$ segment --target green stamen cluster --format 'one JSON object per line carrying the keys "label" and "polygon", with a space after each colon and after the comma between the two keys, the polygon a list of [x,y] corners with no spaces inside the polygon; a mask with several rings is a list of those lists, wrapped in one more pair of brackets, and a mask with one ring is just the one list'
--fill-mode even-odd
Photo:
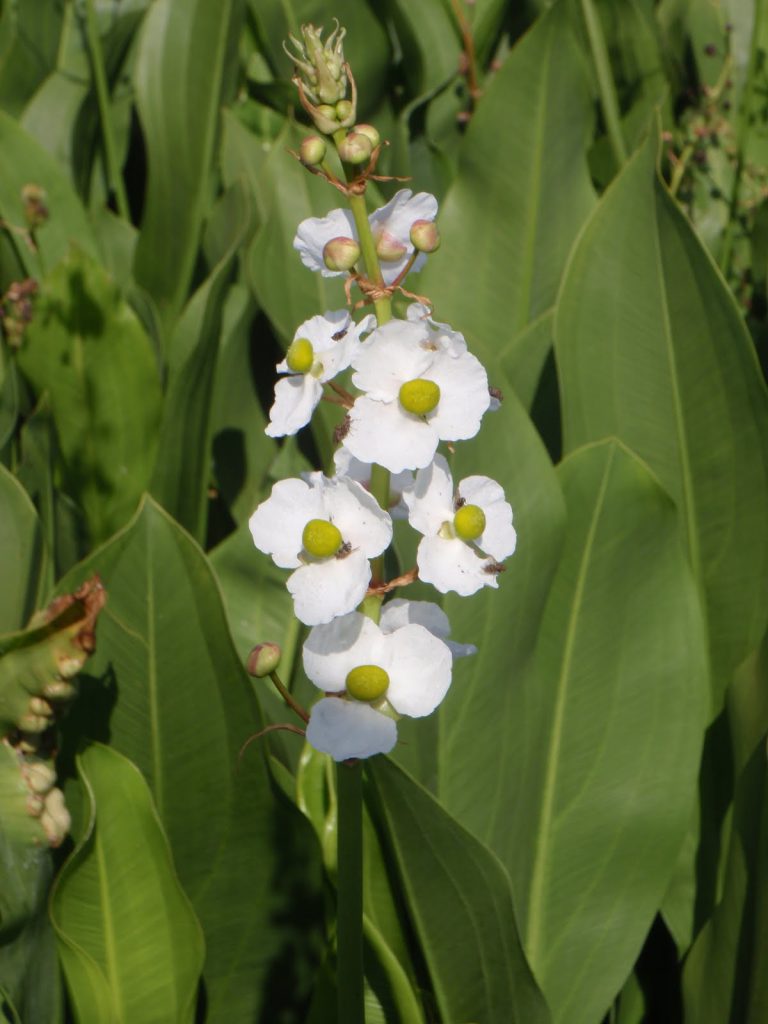
{"label": "green stamen cluster", "polygon": [[470,504],[465,504],[455,512],[453,524],[456,535],[464,541],[474,541],[482,535],[486,526],[486,516],[480,507]]}
{"label": "green stamen cluster", "polygon": [[302,535],[302,543],[305,550],[311,555],[318,558],[326,558],[335,555],[342,546],[343,540],[341,533],[335,525],[326,520],[312,519],[305,525]]}
{"label": "green stamen cluster", "polygon": [[434,410],[437,406],[440,399],[440,387],[431,380],[417,378],[406,382],[401,387],[399,393],[399,399],[402,406],[405,410],[416,415],[424,415]]}
{"label": "green stamen cluster", "polygon": [[375,701],[383,697],[387,690],[390,682],[388,674],[385,670],[375,665],[362,665],[354,668],[347,674],[345,685],[348,694],[357,700],[365,702]]}
{"label": "green stamen cluster", "polygon": [[298,338],[292,342],[288,349],[286,356],[286,362],[290,370],[296,373],[308,373],[312,367],[314,360],[314,351],[311,342],[306,338]]}

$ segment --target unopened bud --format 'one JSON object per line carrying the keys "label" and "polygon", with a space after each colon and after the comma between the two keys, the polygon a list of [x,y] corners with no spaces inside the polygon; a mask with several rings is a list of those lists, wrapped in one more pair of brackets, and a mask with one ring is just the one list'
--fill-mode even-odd
{"label": "unopened bud", "polygon": [[306,166],[315,166],[320,164],[325,159],[327,148],[325,140],[315,134],[304,138],[301,143],[299,153],[301,162]]}
{"label": "unopened bud", "polygon": [[54,787],[46,797],[44,810],[40,818],[40,822],[45,832],[50,846],[56,848],[63,842],[71,826],[71,817],[65,803],[62,791]]}
{"label": "unopened bud", "polygon": [[424,220],[417,220],[413,222],[410,231],[410,239],[415,248],[420,252],[431,253],[437,250],[440,244],[440,238],[437,226],[434,221]]}
{"label": "unopened bud", "polygon": [[349,123],[350,119],[354,119],[355,108],[353,104],[350,100],[345,99],[339,101],[335,106],[335,110],[336,116],[340,123]]}
{"label": "unopened bud", "polygon": [[323,260],[327,268],[332,271],[343,272],[351,270],[360,258],[360,247],[356,240],[344,237],[337,237],[330,240],[323,249]]}
{"label": "unopened bud", "polygon": [[374,126],[365,123],[354,125],[353,132],[367,136],[371,143],[372,148],[374,149],[380,145],[381,139],[380,134]]}
{"label": "unopened bud", "polygon": [[46,194],[43,188],[35,184],[25,184],[21,191],[21,195],[25,219],[30,230],[34,231],[45,223],[49,217],[49,211],[46,204]]}
{"label": "unopened bud", "polygon": [[277,669],[281,658],[281,647],[275,643],[265,642],[254,647],[249,654],[246,667],[249,674],[257,678],[262,678],[268,676]]}
{"label": "unopened bud", "polygon": [[346,66],[343,50],[343,42],[345,31],[337,22],[335,28],[323,44],[322,39],[323,29],[309,24],[301,25],[301,39],[290,36],[291,42],[298,52],[294,55],[284,46],[285,51],[294,62],[305,92],[314,103],[333,104],[345,97],[347,88]]}
{"label": "unopened bud", "polygon": [[407,247],[394,235],[384,229],[376,240],[376,252],[380,259],[385,262],[395,262],[403,257],[407,252]]}
{"label": "unopened bud", "polygon": [[346,163],[357,166],[369,162],[372,152],[372,147],[370,139],[364,134],[352,131],[339,143],[338,150],[340,158]]}

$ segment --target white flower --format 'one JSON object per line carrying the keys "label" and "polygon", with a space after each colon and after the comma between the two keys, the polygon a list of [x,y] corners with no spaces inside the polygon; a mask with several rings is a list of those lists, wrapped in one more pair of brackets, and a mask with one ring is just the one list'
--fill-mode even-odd
{"label": "white flower", "polygon": [[320,701],[312,710],[306,738],[316,749],[329,753],[336,761],[351,757],[366,757],[391,750],[396,740],[396,730],[390,714],[423,717],[435,710],[447,693],[451,681],[452,653],[444,643],[421,625],[408,623],[388,632],[360,613],[354,612],[312,630],[303,648],[303,665],[308,678],[325,694],[344,694],[343,698],[331,696]]}
{"label": "white flower", "polygon": [[369,559],[380,554],[390,543],[392,532],[391,519],[360,484],[347,478],[326,478],[320,473],[314,473],[306,480],[292,478],[275,483],[269,499],[260,504],[248,523],[255,545],[273,558],[276,565],[295,570],[288,579],[287,586],[293,598],[296,617],[308,625],[324,623],[353,609],[363,600],[371,578]]}
{"label": "white flower", "polygon": [[294,434],[309,421],[315,408],[322,397],[323,385],[349,366],[352,355],[363,333],[372,330],[376,322],[373,316],[368,316],[355,325],[346,309],[315,316],[300,325],[283,361],[278,364],[277,372],[292,375],[276,383],[275,400],[270,410],[270,421],[265,431],[268,436],[277,437]]}
{"label": "white flower", "polygon": [[438,455],[429,467],[418,472],[413,487],[404,491],[403,498],[409,510],[409,521],[423,536],[417,551],[419,578],[433,585],[442,593],[453,591],[463,596],[471,595],[484,586],[497,587],[498,563],[513,553],[516,543],[516,534],[512,524],[512,511],[499,484],[485,476],[470,476],[460,482],[454,495],[452,477],[445,458]]}
{"label": "white flower", "polygon": [[[385,206],[373,212],[368,218],[377,248],[384,282],[388,285],[395,281],[415,250],[410,238],[411,225],[417,220],[435,220],[438,207],[435,197],[427,193],[413,194],[410,189],[399,190]],[[325,277],[341,276],[346,272],[329,270],[323,259],[323,251],[327,243],[337,237],[358,239],[351,211],[335,208],[325,218],[308,218],[300,223],[292,245],[299,253],[303,264],[313,271],[319,271]],[[426,261],[426,255],[422,252],[415,261],[411,271],[419,271]]]}
{"label": "white flower", "polygon": [[343,444],[360,461],[382,465],[393,473],[426,467],[431,462],[440,440],[456,441],[473,437],[479,430],[481,420],[490,403],[487,375],[479,361],[467,351],[462,336],[446,328],[442,342],[429,322],[393,320],[375,330],[352,356],[353,382],[364,394],[357,399],[349,414],[349,429]]}
{"label": "white flower", "polygon": [[416,623],[426,628],[435,636],[444,642],[451,651],[454,659],[472,655],[478,652],[475,644],[462,644],[449,640],[451,629],[449,619],[445,612],[436,603],[425,601],[409,601],[398,597],[386,603],[381,610],[380,627],[385,634],[393,631],[409,623]]}
{"label": "white flower", "polygon": [[[353,457],[346,448],[340,447],[334,454],[334,463],[337,476],[347,476],[361,483],[369,491],[372,466]],[[402,490],[413,483],[413,472],[406,470],[390,476],[390,502],[389,513],[395,519],[407,519],[407,509],[402,499]]]}

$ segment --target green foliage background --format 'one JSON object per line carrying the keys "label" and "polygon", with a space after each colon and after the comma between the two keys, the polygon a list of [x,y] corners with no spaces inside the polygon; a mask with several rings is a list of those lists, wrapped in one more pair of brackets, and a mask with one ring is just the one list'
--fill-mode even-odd
{"label": "green foliage background", "polygon": [[[358,120],[373,123],[389,142],[378,169],[439,196],[442,246],[411,285],[433,302],[436,317],[463,332],[506,400],[453,458],[455,472],[498,478],[513,506],[519,544],[497,591],[443,600],[457,640],[478,643],[480,653],[457,664],[452,688],[438,715],[402,726],[399,746],[367,766],[365,834],[366,1020],[420,1024],[642,1024],[763,1024],[768,1017],[766,802],[768,563],[768,405],[763,373],[768,323],[768,13],[766,0],[475,0],[61,0],[0,3],[0,658],[0,698],[15,694],[38,651],[36,637],[19,639],[33,612],[98,573],[109,596],[72,710],[60,723],[57,766],[73,816],[72,838],[54,854],[40,848],[19,800],[18,765],[6,742],[0,774],[0,1014],[10,1022],[328,1021],[334,1019],[335,788],[329,760],[280,731],[242,745],[289,712],[243,669],[248,650],[259,640],[283,645],[282,676],[302,700],[311,698],[283,573],[252,546],[246,520],[277,479],[330,462],[336,413],[325,410],[299,438],[276,442],[263,433],[279,355],[304,318],[345,304],[342,286],[303,269],[291,243],[298,221],[338,206],[338,195],[290,156],[305,132],[281,42],[304,22],[342,23],[360,97]],[[49,219],[30,230],[21,197],[27,185],[43,188]],[[372,208],[403,186],[388,179],[368,187]],[[31,308],[13,300],[13,282],[36,281]],[[413,541],[397,538],[402,570],[411,566]]]}

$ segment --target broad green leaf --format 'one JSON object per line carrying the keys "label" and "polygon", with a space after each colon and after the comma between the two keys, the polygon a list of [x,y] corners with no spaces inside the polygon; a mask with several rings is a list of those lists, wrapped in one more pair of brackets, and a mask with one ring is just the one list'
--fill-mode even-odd
{"label": "broad green leaf", "polygon": [[36,232],[35,241],[38,253],[20,230],[11,232],[15,247],[28,275],[39,278],[45,269],[49,270],[62,260],[74,243],[89,256],[97,256],[97,245],[85,213],[65,173],[54,158],[50,155],[8,115],[0,111],[0,217],[16,229],[26,229],[21,195],[24,185],[35,184],[44,189],[50,217]]}
{"label": "broad green leaf", "polygon": [[19,388],[17,372],[15,361],[10,355],[6,348],[0,351],[0,456],[4,461],[3,450],[7,451],[16,429],[20,411],[19,406]]}
{"label": "broad green leaf", "polygon": [[21,628],[39,602],[41,586],[44,582],[46,553],[40,523],[32,503],[21,485],[4,467],[0,466],[0,548],[3,566],[0,593],[0,633],[11,632]]}
{"label": "broad green leaf", "polygon": [[564,264],[574,238],[595,202],[583,153],[593,111],[581,59],[571,35],[564,3],[557,3],[517,45],[489,85],[469,125],[462,145],[458,175],[444,202],[439,221],[443,244],[411,286],[432,299],[439,319],[449,321],[471,339],[471,347],[481,358],[508,343],[523,327],[552,306]]}
{"label": "broad green leaf", "polygon": [[124,523],[134,511],[151,473],[160,411],[160,383],[155,359],[147,336],[118,289],[102,268],[80,252],[75,252],[50,274],[37,301],[36,313],[19,356],[19,366],[38,395],[48,390],[64,467],[65,490],[80,503],[86,515],[93,541],[103,539]]}
{"label": "broad green leaf", "polygon": [[23,3],[4,3],[0,16],[0,104],[5,111],[14,116],[19,115],[28,99],[33,93],[50,68],[55,64],[61,29],[61,24],[65,14],[64,8],[56,4],[46,4],[43,8]]}
{"label": "broad green leaf", "polygon": [[[565,545],[544,612],[534,657],[521,679],[497,679],[497,689],[514,688],[517,728],[507,766],[517,790],[504,825],[511,839],[511,872],[523,945],[557,1022],[587,1024],[600,1020],[631,970],[674,869],[696,791],[698,764],[709,700],[705,633],[698,593],[686,560],[673,504],[644,466],[614,441],[578,450],[557,470],[569,511]],[[488,738],[475,735],[465,741],[485,744]]]}
{"label": "broad green leaf", "polygon": [[752,345],[734,300],[691,228],[655,174],[656,138],[651,137],[607,192],[579,240],[565,276],[555,318],[556,355],[562,396],[564,443],[567,450],[607,436],[617,436],[646,461],[678,505],[694,572],[706,595],[710,643],[715,669],[716,704],[730,670],[760,641],[768,610],[768,401]]}
{"label": "broad green leaf", "polygon": [[449,6],[442,0],[424,0],[416,6],[405,0],[389,0],[387,5],[402,52],[403,71],[411,96],[419,97],[442,88],[458,74],[461,49],[459,33]]}
{"label": "broad green leaf", "polygon": [[141,229],[135,252],[134,271],[136,282],[154,298],[166,328],[170,327],[183,306],[192,277],[201,228],[212,191],[211,173],[219,112],[233,57],[234,32],[239,22],[240,0],[222,0],[214,5],[207,0],[157,0],[150,8],[142,25],[133,77],[136,93],[136,104],[143,131],[149,170]]}
{"label": "broad green leaf", "polygon": [[549,310],[533,321],[509,342],[499,354],[499,364],[512,385],[518,397],[526,409],[531,409],[545,364],[552,347],[554,327],[554,310]]}
{"label": "broad green leaf", "polygon": [[429,970],[443,1021],[477,1021],[489,1024],[536,1024],[550,1019],[543,999],[534,982],[520,945],[508,875],[495,857],[443,810],[433,797],[390,761],[379,758],[369,768],[380,802],[380,813],[386,822],[408,906]]}
{"label": "broad green leaf", "polygon": [[[741,1024],[761,1024],[768,1009],[768,987],[766,983],[766,952],[764,940],[768,902],[768,793],[765,747],[768,730],[768,704],[766,686],[768,644],[764,641],[761,650],[741,667],[727,695],[727,706],[733,754],[733,770],[736,776],[730,843],[724,852],[724,867],[721,892],[711,916],[699,933],[686,959],[683,982],[687,1018],[705,1024],[718,1024],[723,1021]],[[720,759],[720,773],[725,774],[730,767]],[[709,838],[705,834],[701,840],[702,847]]]}
{"label": "broad green leaf", "polygon": [[499,411],[487,414],[478,437],[457,447],[453,468],[455,482],[478,472],[501,482],[513,510],[513,520],[518,536],[518,548],[506,563],[506,570],[498,577],[499,590],[488,588],[468,599],[449,594],[442,604],[450,619],[454,640],[478,644],[478,654],[455,662],[453,684],[440,713],[439,796],[449,812],[492,849],[508,869],[520,837],[509,828],[509,818],[520,795],[513,748],[522,723],[519,682],[536,643],[542,612],[560,553],[565,514],[562,495],[546,452],[513,392],[495,372],[491,371],[492,382],[501,385],[506,397]]}
{"label": "broad green leaf", "polygon": [[[301,817],[272,791],[258,742],[239,760],[242,744],[262,726],[249,680],[230,638],[221,597],[210,566],[197,544],[149,497],[131,524],[70,574],[76,578],[97,568],[109,592],[108,612],[100,620],[97,649],[83,683],[89,699],[79,701],[80,722],[66,721],[74,735],[109,736],[112,746],[138,765],[148,782],[171,846],[178,875],[204,929],[207,951],[204,975],[210,1020],[250,1020],[298,1003],[306,996],[305,958],[316,940],[318,866]],[[290,957],[295,968],[290,982],[267,984],[281,956]]]}
{"label": "broad green leaf", "polygon": [[[60,1024],[64,1019],[64,994],[55,936],[48,914],[47,900],[52,872],[49,855],[45,854],[38,892],[39,902],[37,912],[15,938],[0,945],[0,989],[12,1002],[18,1016],[9,1018],[16,1024],[35,1021],[44,1021],[48,1024]],[[0,998],[0,1020],[6,1020],[7,1009]],[[2,876],[6,885],[9,877],[4,869]]]}
{"label": "broad green leaf", "polygon": [[129,760],[111,748],[94,743],[78,759],[80,778],[89,798],[88,829],[58,877],[52,897],[51,912],[59,939],[59,948],[76,1019],[83,1024],[95,1020],[160,1022],[194,1020],[198,983],[205,953],[201,928],[174,871],[171,854],[148,787],[137,768]]}

